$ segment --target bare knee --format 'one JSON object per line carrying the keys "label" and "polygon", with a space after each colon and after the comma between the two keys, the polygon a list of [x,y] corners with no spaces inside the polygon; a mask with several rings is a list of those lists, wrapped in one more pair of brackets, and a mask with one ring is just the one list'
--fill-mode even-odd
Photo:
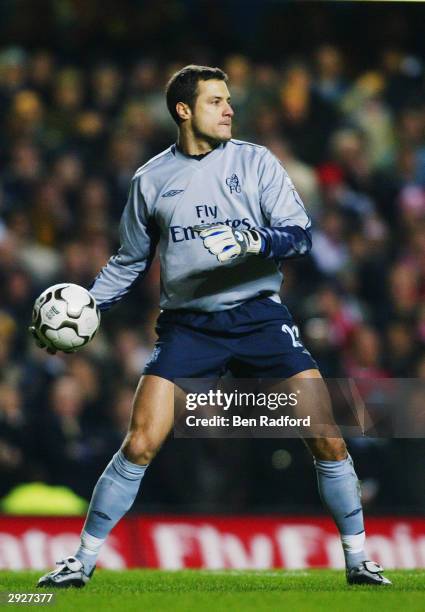
{"label": "bare knee", "polygon": [[344,440],[341,438],[319,438],[315,439],[304,440],[306,444],[315,458],[320,460],[329,461],[341,461],[347,458],[348,452]]}
{"label": "bare knee", "polygon": [[150,463],[158,452],[160,446],[144,429],[132,429],[127,434],[122,446],[122,450],[126,458],[133,463],[140,465],[145,465]]}

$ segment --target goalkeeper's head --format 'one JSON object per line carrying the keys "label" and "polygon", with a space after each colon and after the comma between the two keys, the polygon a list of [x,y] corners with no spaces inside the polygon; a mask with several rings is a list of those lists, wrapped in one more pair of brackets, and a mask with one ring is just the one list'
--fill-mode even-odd
{"label": "goalkeeper's head", "polygon": [[227,142],[231,137],[233,110],[230,104],[230,96],[227,84],[228,77],[221,69],[210,67],[194,65],[189,65],[176,72],[170,79],[166,87],[166,98],[169,111],[178,126],[179,131],[191,132],[195,138],[207,140],[212,143]]}

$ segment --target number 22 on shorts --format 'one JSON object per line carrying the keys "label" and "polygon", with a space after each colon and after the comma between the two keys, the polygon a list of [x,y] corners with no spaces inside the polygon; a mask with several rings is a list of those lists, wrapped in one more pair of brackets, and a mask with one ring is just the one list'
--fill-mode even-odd
{"label": "number 22 on shorts", "polygon": [[284,333],[288,333],[290,335],[292,342],[293,347],[296,348],[303,348],[303,343],[299,340],[300,336],[298,327],[296,325],[290,326],[286,324],[284,324],[281,329]]}

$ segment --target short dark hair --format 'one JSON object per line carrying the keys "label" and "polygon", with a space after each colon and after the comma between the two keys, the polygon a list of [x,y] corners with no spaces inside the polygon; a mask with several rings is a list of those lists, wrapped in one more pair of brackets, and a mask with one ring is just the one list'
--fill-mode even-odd
{"label": "short dark hair", "polygon": [[215,79],[227,82],[228,78],[227,74],[219,68],[196,65],[189,65],[174,73],[166,85],[166,100],[168,109],[175,122],[179,125],[181,120],[176,110],[176,104],[181,101],[192,108],[197,96],[197,86],[199,81],[205,81]]}

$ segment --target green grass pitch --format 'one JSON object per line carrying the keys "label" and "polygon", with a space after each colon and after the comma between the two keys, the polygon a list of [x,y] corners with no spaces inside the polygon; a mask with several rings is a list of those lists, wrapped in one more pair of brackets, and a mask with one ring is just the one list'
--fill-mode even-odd
{"label": "green grass pitch", "polygon": [[[355,612],[379,611],[392,612],[400,611],[417,612],[425,610],[425,570],[387,571],[386,575],[394,582],[392,587],[347,587],[343,571],[329,570],[288,571],[281,570],[261,571],[211,571],[189,570],[183,571],[137,570],[115,571],[97,570],[93,579],[84,589],[57,590],[55,603],[36,607],[54,611],[93,612],[113,611],[180,612],[218,612],[273,611],[284,610],[290,612],[330,611]],[[0,571],[0,592],[36,592],[34,585],[41,572],[27,571]],[[23,604],[4,604],[1,608],[23,608]]]}

